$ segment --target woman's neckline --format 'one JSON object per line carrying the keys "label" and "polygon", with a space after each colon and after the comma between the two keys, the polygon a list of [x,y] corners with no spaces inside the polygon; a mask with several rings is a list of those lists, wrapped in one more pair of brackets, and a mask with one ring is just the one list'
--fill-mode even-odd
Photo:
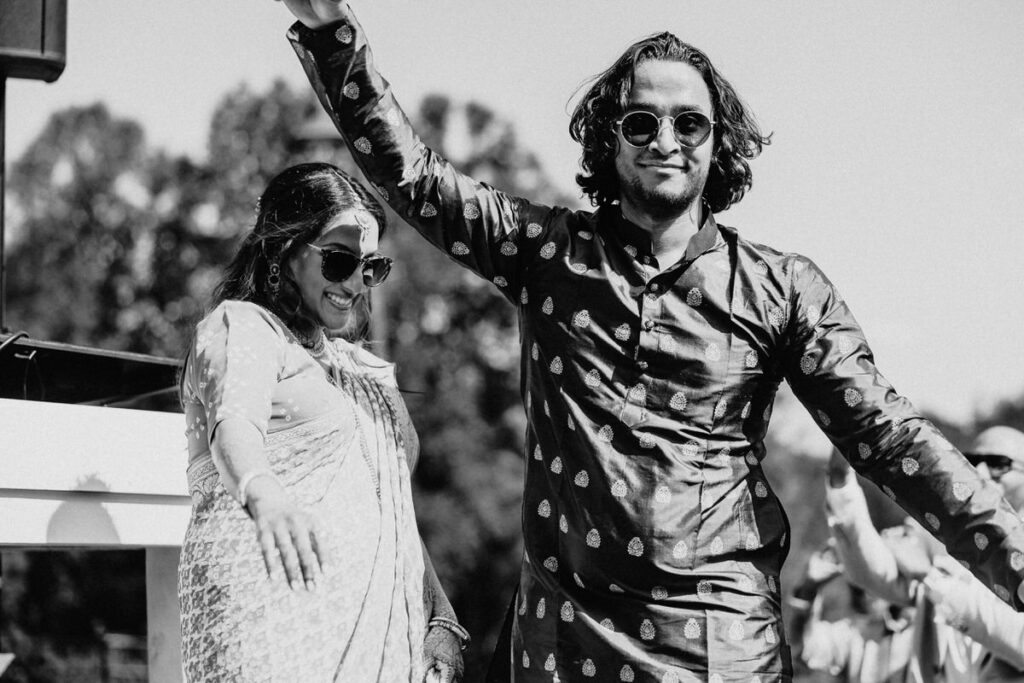
{"label": "woman's neckline", "polygon": [[[334,366],[336,361],[341,359],[337,356],[348,356],[351,360],[353,366],[381,370],[393,368],[395,364],[380,357],[368,350],[360,344],[346,340],[342,337],[330,337],[323,326],[317,326],[318,340],[311,345],[307,344],[284,320],[273,311],[268,308],[260,306],[272,316],[295,341],[301,347],[316,361],[322,363],[328,367]],[[328,349],[333,350],[333,355]]]}

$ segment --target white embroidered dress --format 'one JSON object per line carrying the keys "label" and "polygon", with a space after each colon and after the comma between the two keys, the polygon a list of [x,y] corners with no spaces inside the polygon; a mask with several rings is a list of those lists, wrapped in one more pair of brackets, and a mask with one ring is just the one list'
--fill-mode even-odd
{"label": "white embroidered dress", "polygon": [[[344,341],[330,341],[322,355],[315,359],[277,318],[255,304],[231,301],[222,303],[201,322],[185,373],[183,398],[190,452],[188,476],[193,502],[192,518],[183,544],[178,576],[184,663],[187,681],[420,681],[423,677],[421,652],[425,626],[422,606],[423,558],[412,505],[410,471],[419,444],[399,394],[392,365]],[[315,592],[289,589],[279,563],[268,580],[252,519],[224,485],[213,462],[208,442],[218,423],[228,417],[248,420],[263,432],[270,468],[301,506],[319,518],[327,537],[321,540],[327,566]]]}

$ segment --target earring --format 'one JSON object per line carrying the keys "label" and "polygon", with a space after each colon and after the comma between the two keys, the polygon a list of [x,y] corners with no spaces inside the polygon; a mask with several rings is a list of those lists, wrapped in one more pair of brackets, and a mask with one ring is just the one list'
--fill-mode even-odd
{"label": "earring", "polygon": [[270,263],[267,279],[267,285],[272,297],[276,298],[279,294],[281,282],[280,271],[280,265],[275,261]]}

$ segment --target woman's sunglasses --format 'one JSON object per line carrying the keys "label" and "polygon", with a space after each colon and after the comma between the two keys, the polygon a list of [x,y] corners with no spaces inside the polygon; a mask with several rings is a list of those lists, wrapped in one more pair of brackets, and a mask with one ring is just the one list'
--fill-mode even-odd
{"label": "woman's sunglasses", "polygon": [[702,113],[695,111],[685,111],[673,117],[667,116],[659,117],[648,111],[632,111],[615,122],[616,126],[627,144],[639,148],[645,147],[656,139],[661,129],[661,121],[666,120],[671,121],[671,127],[676,140],[682,146],[688,148],[697,148],[709,138],[715,123]]}
{"label": "woman's sunglasses", "polygon": [[326,280],[333,282],[342,282],[350,278],[357,270],[361,270],[362,278],[365,285],[369,287],[374,287],[382,283],[388,277],[394,260],[386,256],[377,255],[361,258],[350,252],[338,249],[325,248],[314,244],[307,244],[312,248],[320,253],[322,258],[321,267],[321,273]]}

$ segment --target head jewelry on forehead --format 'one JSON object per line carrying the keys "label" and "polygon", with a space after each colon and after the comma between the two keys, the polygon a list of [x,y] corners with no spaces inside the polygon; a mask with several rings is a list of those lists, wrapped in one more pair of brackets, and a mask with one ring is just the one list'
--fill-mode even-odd
{"label": "head jewelry on forehead", "polygon": [[373,226],[373,217],[367,212],[363,210],[358,210],[354,212],[354,219],[359,226],[362,232],[365,232]]}

